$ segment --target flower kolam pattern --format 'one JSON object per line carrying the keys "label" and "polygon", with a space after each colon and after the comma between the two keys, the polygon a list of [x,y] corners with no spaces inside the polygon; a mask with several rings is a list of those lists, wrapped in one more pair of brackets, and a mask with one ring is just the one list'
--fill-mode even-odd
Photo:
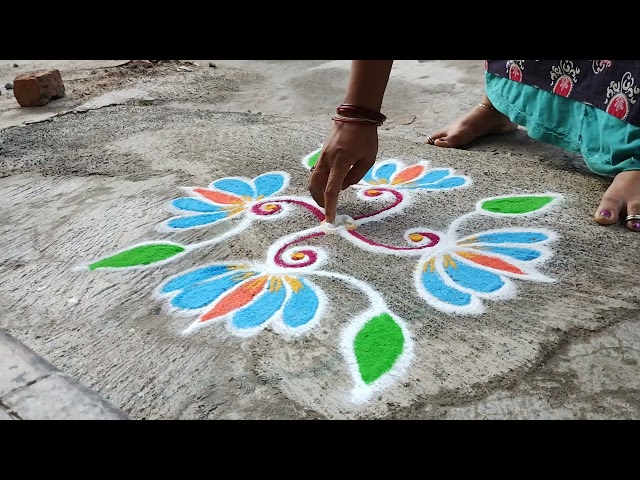
{"label": "flower kolam pattern", "polygon": [[[360,226],[399,214],[411,200],[429,193],[469,187],[471,179],[448,168],[429,168],[429,162],[423,161],[409,165],[395,158],[376,163],[354,188],[359,199],[365,202],[378,201],[385,205],[373,212],[354,217],[339,215],[334,225],[326,223],[324,213],[310,197],[281,195],[291,180],[285,171],[270,171],[255,178],[229,177],[216,180],[207,187],[185,188],[187,195],[170,201],[167,209],[175,215],[158,225],[158,229],[165,232],[199,229],[228,222],[229,228],[206,240],[188,245],[167,241],[143,242],[80,266],[85,271],[151,268],[174,260],[204,246],[215,244],[236,236],[254,222],[280,220],[303,211],[316,220],[307,229],[283,236],[269,247],[264,261],[242,260],[215,262],[178,273],[160,284],[154,294],[167,303],[171,311],[189,316],[193,319],[183,332],[190,333],[219,322],[239,338],[255,335],[269,327],[273,332],[293,337],[303,335],[321,323],[331,298],[319,285],[322,278],[347,284],[361,292],[368,301],[368,307],[346,323],[337,341],[353,381],[351,400],[357,403],[367,402],[373,394],[389,388],[405,374],[413,358],[413,337],[406,323],[371,285],[353,276],[328,269],[329,252],[320,246],[309,242],[332,233],[356,246],[373,253],[416,258],[412,286],[426,304],[441,312],[458,315],[479,315],[486,311],[487,301],[504,300],[516,296],[516,281],[554,282],[537,268],[553,254],[547,245],[558,238],[554,232],[537,228],[502,228],[461,236],[456,233],[463,223],[479,215],[499,217],[524,217],[544,211],[560,201],[561,195],[553,193],[500,196],[478,200],[473,210],[455,219],[443,233],[424,226],[417,226],[404,232],[402,245],[391,245],[369,238],[358,231]],[[318,160],[321,146],[302,158],[302,166],[309,171]]]}

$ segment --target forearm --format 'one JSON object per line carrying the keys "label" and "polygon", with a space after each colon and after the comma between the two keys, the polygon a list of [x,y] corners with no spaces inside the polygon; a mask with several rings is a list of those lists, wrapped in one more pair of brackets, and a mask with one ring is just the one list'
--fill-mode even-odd
{"label": "forearm", "polygon": [[353,60],[347,89],[343,103],[355,105],[378,112],[380,111],[384,95],[387,85],[394,60]]}

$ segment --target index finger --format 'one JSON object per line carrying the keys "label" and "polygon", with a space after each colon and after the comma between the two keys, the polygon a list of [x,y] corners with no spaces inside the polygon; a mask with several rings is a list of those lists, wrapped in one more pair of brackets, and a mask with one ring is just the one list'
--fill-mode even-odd
{"label": "index finger", "polygon": [[344,165],[338,164],[331,168],[324,193],[324,204],[326,221],[333,224],[335,220],[339,194],[344,180],[349,170],[349,165]]}

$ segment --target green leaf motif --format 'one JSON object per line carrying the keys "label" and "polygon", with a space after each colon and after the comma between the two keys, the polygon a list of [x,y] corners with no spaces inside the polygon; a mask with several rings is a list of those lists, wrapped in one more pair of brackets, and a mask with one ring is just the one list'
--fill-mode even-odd
{"label": "green leaf motif", "polygon": [[509,215],[518,215],[533,212],[542,208],[554,201],[554,197],[546,195],[536,195],[534,196],[519,196],[505,197],[492,199],[482,202],[481,207],[483,210],[494,213]]}
{"label": "green leaf motif", "polygon": [[180,245],[171,243],[155,243],[151,244],[139,245],[93,263],[88,266],[89,270],[94,270],[100,268],[124,268],[147,265],[165,260],[185,251],[184,247]]}
{"label": "green leaf motif", "polygon": [[387,313],[383,313],[370,319],[357,334],[354,340],[354,352],[362,380],[367,384],[371,384],[387,372],[391,370],[404,349],[405,340],[402,330],[395,320]]}
{"label": "green leaf motif", "polygon": [[308,168],[314,167],[317,163],[320,155],[321,149],[318,149],[318,150],[314,152],[308,157],[306,161]]}

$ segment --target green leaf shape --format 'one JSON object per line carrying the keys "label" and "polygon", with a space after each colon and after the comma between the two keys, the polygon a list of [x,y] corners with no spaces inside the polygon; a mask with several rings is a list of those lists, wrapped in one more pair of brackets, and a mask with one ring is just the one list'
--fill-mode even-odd
{"label": "green leaf shape", "polygon": [[308,167],[310,168],[314,167],[317,163],[322,149],[318,149],[316,152],[309,156],[309,157],[306,162]]}
{"label": "green leaf shape", "polygon": [[180,245],[171,243],[155,243],[151,244],[139,245],[111,256],[105,258],[93,263],[88,266],[89,270],[94,270],[100,268],[124,268],[147,265],[165,260],[185,251],[184,247]]}
{"label": "green leaf shape", "polygon": [[488,200],[481,204],[481,209],[494,213],[509,215],[516,215],[529,213],[540,209],[553,202],[554,197],[546,195],[536,195],[532,196],[520,196],[506,197]]}
{"label": "green leaf shape", "polygon": [[392,368],[403,351],[405,342],[404,335],[400,327],[390,314],[383,313],[370,319],[357,334],[354,340],[354,352],[362,380],[368,385],[375,381]]}

